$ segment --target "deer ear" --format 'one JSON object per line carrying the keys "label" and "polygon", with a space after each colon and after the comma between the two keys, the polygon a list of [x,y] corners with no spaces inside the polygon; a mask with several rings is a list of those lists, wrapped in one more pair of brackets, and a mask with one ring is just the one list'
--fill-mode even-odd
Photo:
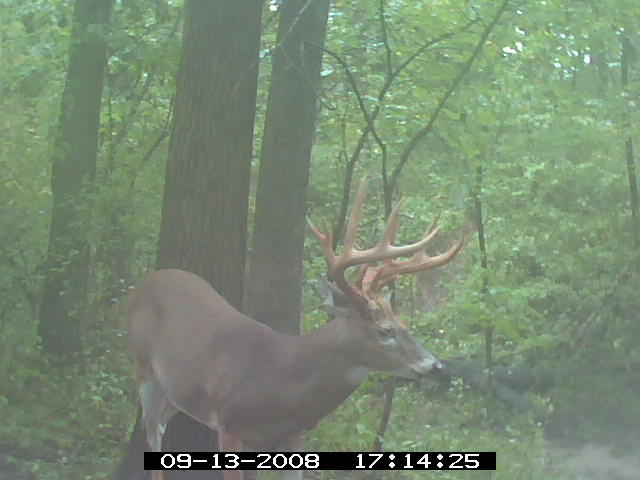
{"label": "deer ear", "polygon": [[327,312],[335,317],[340,316],[344,316],[351,306],[347,296],[325,278],[321,278],[318,283],[318,287],[324,300],[323,306]]}

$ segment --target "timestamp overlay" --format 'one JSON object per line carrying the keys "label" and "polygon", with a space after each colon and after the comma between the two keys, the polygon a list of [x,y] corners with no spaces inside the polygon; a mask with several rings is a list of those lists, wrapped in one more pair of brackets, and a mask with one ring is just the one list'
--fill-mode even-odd
{"label": "timestamp overlay", "polygon": [[144,469],[149,470],[258,470],[262,469],[267,470],[496,470],[496,452],[319,452],[144,452]]}

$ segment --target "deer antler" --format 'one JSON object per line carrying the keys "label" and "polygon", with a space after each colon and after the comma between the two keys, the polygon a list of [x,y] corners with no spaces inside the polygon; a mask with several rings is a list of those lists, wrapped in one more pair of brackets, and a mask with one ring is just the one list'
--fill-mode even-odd
{"label": "deer antler", "polygon": [[[355,246],[357,230],[362,216],[362,211],[366,194],[367,180],[363,179],[359,186],[347,224],[343,253],[338,256],[332,248],[332,233],[322,234],[308,218],[307,220],[311,230],[318,240],[326,257],[331,275],[339,288],[346,294],[359,301],[375,297],[383,286],[399,275],[437,267],[446,264],[454,258],[463,246],[464,237],[446,252],[431,258],[423,251],[438,232],[437,219],[422,239],[412,244],[401,246],[394,245],[399,223],[399,212],[404,199],[399,200],[389,217],[382,236],[374,247],[359,251]],[[347,281],[345,275],[346,269],[358,265],[364,265],[358,282],[354,284]],[[401,256],[413,256],[409,260],[402,262],[392,260]],[[369,264],[382,261],[387,262],[375,268]]]}
{"label": "deer antler", "polygon": [[372,297],[376,295],[384,286],[399,276],[404,274],[413,273],[438,267],[444,265],[452,260],[459,252],[463,247],[465,238],[463,234],[458,242],[451,247],[444,253],[434,256],[427,255],[425,250],[417,251],[409,260],[403,261],[390,260],[384,264],[379,266],[367,266],[365,270],[361,275],[361,289],[367,296]]}

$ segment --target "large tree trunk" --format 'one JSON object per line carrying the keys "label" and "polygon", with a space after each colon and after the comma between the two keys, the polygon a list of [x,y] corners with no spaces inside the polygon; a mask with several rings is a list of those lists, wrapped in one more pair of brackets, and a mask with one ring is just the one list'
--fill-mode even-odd
{"label": "large tree trunk", "polygon": [[43,295],[41,304],[38,332],[41,337],[44,350],[53,354],[74,355],[81,351],[80,332],[80,318],[85,303],[89,256],[89,244],[87,239],[86,200],[83,196],[95,176],[101,101],[106,51],[106,28],[112,5],[112,0],[76,0],[74,9],[68,70],[62,100],[61,114],[52,162],[52,186],[53,202]]}
{"label": "large tree trunk", "polygon": [[305,0],[289,0],[282,4],[265,124],[257,191],[253,244],[247,295],[245,303],[248,314],[280,331],[298,334],[301,305],[301,287],[303,280],[302,262],[305,226],[305,214],[310,152],[314,140],[317,96],[323,52],[316,47],[324,43],[330,0],[309,1]]}
{"label": "large tree trunk", "polygon": [[175,120],[169,150],[157,267],[178,267],[197,273],[209,281],[230,303],[239,308],[242,300],[246,247],[247,213],[257,80],[260,24],[262,1],[258,0],[190,0],[187,5],[182,62],[175,107]]}
{"label": "large tree trunk", "polygon": [[[239,308],[242,300],[246,250],[247,214],[256,94],[262,0],[190,0],[186,6],[182,61],[176,98],[174,124],[169,148],[157,268],[175,267],[191,271],[203,277],[233,305]],[[214,450],[217,440],[215,432],[179,413],[170,422],[162,444],[165,450]],[[113,478],[125,480],[144,478],[141,466],[142,451],[134,445],[140,438],[140,425],[133,432],[130,448]],[[219,474],[203,471],[182,472],[173,470],[165,475],[170,479],[187,478],[191,480],[216,478]]]}

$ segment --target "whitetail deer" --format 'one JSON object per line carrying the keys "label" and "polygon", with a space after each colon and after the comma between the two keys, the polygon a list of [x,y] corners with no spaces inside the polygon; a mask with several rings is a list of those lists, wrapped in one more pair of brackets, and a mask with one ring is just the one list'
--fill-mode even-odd
{"label": "whitetail deer", "polygon": [[[329,307],[335,318],[306,336],[293,336],[282,334],[242,314],[225,301],[204,279],[182,270],[163,270],[153,273],[133,291],[128,308],[130,334],[148,443],[153,451],[160,451],[165,424],[176,412],[181,411],[218,432],[221,451],[238,451],[242,446],[259,450],[295,449],[300,436],[338,406],[360,385],[370,370],[379,370],[414,379],[442,368],[442,364],[414,338],[406,327],[395,315],[379,289],[399,275],[441,266],[452,260],[462,247],[463,239],[443,254],[430,258],[424,249],[438,231],[435,222],[421,241],[405,246],[393,246],[398,226],[400,201],[390,215],[383,236],[375,247],[365,250],[355,249],[356,235],[366,194],[365,181],[359,187],[347,226],[343,254],[335,255],[331,235],[320,233],[309,220],[310,228],[321,244],[337,288],[331,288]],[[360,265],[361,269],[357,282],[347,282],[345,269]],[[242,471],[224,471],[224,480],[242,480]],[[151,478],[163,479],[162,471],[154,471]],[[412,256],[407,261],[396,261],[397,256]]]}

